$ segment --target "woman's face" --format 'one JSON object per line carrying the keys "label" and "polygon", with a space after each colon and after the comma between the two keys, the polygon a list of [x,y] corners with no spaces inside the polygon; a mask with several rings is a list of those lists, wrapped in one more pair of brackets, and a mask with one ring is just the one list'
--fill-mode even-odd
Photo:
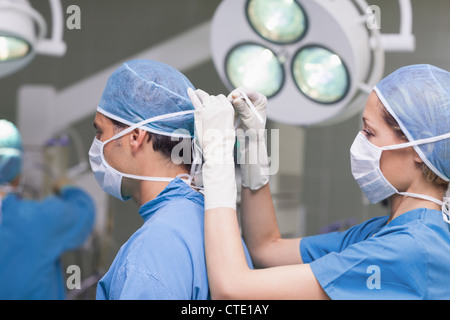
{"label": "woman's face", "polygon": [[[388,181],[400,192],[406,191],[412,180],[411,179],[416,176],[418,168],[416,162],[419,158],[413,147],[387,151],[383,151],[380,162],[380,167],[383,174]],[[372,144],[381,147],[403,143],[407,141],[397,136],[392,128],[384,121],[383,112],[384,107],[375,92],[372,92],[369,98],[363,114],[363,128],[362,132]]]}

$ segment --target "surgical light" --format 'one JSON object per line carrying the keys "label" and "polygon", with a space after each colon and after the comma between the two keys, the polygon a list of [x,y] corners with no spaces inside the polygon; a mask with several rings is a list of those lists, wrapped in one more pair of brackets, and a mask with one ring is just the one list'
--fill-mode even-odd
{"label": "surgical light", "polygon": [[256,44],[241,44],[231,50],[226,60],[226,72],[227,76],[234,87],[241,87],[241,86],[254,88],[269,97],[274,95],[282,88],[284,77],[284,70],[276,55],[269,48]]}
{"label": "surgical light", "polygon": [[395,51],[414,51],[414,37],[412,33],[412,16],[410,0],[399,0],[401,19],[401,32],[397,34],[382,35],[376,26],[369,25],[373,7],[363,0],[223,0],[217,9],[213,18],[211,28],[211,45],[213,60],[219,76],[229,90],[242,86],[252,87],[269,97],[267,113],[269,119],[283,123],[301,126],[325,125],[339,122],[345,120],[361,111],[373,86],[383,77],[385,52],[390,50]]}
{"label": "surgical light", "polygon": [[5,77],[23,68],[32,61],[36,54],[59,56],[65,55],[66,45],[62,40],[63,20],[63,15],[60,0],[49,0],[52,13],[52,38],[46,40],[47,25],[40,13],[33,9],[27,0],[0,0],[0,78]]}
{"label": "surgical light", "polygon": [[347,69],[340,57],[333,52],[325,48],[317,46],[311,46],[302,49],[294,56],[292,69],[294,80],[302,93],[309,98],[319,103],[328,104],[336,103],[346,96],[349,86],[349,78]]}
{"label": "surgical light", "polygon": [[277,43],[283,44],[295,42],[303,36],[307,27],[307,19],[301,6],[295,0],[251,0],[247,2],[247,14],[250,23],[257,33],[265,39]]}
{"label": "surgical light", "polygon": [[23,58],[28,54],[30,50],[30,46],[27,42],[22,39],[17,38],[9,36],[0,36],[0,62],[13,60]]}

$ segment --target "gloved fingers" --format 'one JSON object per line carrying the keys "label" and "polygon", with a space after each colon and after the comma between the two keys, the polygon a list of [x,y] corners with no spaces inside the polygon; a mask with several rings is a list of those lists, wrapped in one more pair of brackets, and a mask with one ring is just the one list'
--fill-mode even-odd
{"label": "gloved fingers", "polygon": [[229,107],[231,110],[232,108],[231,104],[224,95],[212,96],[200,89],[198,89],[195,91],[189,88],[188,90],[188,94],[196,110],[203,110],[209,106],[216,105],[219,107],[225,108]]}
{"label": "gloved fingers", "polygon": [[218,107],[222,109],[221,114],[223,118],[222,120],[226,122],[227,123],[231,124],[233,128],[236,121],[235,120],[236,113],[231,103],[225,96],[221,94],[215,97],[217,99],[218,103]]}
{"label": "gloved fingers", "polygon": [[262,94],[256,90],[250,88],[244,87],[239,87],[231,92],[229,96],[233,98],[234,99],[239,98],[243,99],[243,97],[242,93],[244,93],[252,102],[256,108],[258,108],[264,106],[267,102],[267,97]]}
{"label": "gloved fingers", "polygon": [[192,88],[188,88],[187,92],[190,99],[196,111],[200,111],[204,109],[203,103],[202,102],[199,98],[197,94]]}
{"label": "gloved fingers", "polygon": [[237,113],[240,114],[242,118],[247,119],[252,117],[253,113],[248,105],[245,100],[241,97],[233,99],[232,102],[232,104]]}
{"label": "gloved fingers", "polygon": [[233,114],[234,112],[234,111],[233,107],[231,103],[225,96],[221,94],[222,95],[218,95],[217,98],[219,101],[220,105],[228,109],[233,110]]}
{"label": "gloved fingers", "polygon": [[233,106],[236,111],[242,118],[247,119],[252,117],[253,113],[244,98],[241,92],[241,90],[237,89],[236,89],[229,94],[227,98],[231,102]]}
{"label": "gloved fingers", "polygon": [[200,89],[198,89],[194,91],[190,88],[188,90],[188,94],[196,110],[199,111],[203,110],[204,108],[212,102],[214,97],[211,96],[206,92]]}
{"label": "gloved fingers", "polygon": [[234,100],[242,97],[242,93],[238,90],[236,89],[234,90],[229,94],[227,98],[228,98],[230,102]]}
{"label": "gloved fingers", "polygon": [[202,102],[203,106],[205,106],[209,104],[211,102],[212,96],[211,96],[206,92],[200,89],[197,89],[195,92],[200,101]]}
{"label": "gloved fingers", "polygon": [[255,118],[260,122],[258,123],[264,124],[265,122],[265,108],[266,104],[262,105],[258,108],[255,107],[253,102],[250,99],[244,92],[243,94],[243,99],[245,100],[247,107],[248,105],[247,111],[248,109],[248,108],[252,111],[253,115],[249,115],[248,118],[249,119]]}

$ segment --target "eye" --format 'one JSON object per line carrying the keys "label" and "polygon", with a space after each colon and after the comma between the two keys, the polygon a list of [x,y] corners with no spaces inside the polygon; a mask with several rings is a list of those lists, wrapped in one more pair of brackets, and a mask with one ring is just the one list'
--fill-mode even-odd
{"label": "eye", "polygon": [[98,126],[94,123],[93,126],[95,134],[95,136],[97,139],[101,139],[100,138],[102,134],[102,132]]}
{"label": "eye", "polygon": [[374,136],[370,130],[368,129],[364,129],[362,130],[363,132],[366,136],[366,137],[370,138],[368,137]]}
{"label": "eye", "polygon": [[100,130],[96,129],[95,130],[95,137],[100,140],[102,132]]}

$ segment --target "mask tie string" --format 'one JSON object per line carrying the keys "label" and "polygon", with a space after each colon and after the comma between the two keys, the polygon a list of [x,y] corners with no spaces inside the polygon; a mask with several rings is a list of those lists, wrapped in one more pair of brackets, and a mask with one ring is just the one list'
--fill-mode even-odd
{"label": "mask tie string", "polygon": [[444,221],[450,224],[450,198],[448,197],[444,197],[444,200],[442,206],[442,213]]}

